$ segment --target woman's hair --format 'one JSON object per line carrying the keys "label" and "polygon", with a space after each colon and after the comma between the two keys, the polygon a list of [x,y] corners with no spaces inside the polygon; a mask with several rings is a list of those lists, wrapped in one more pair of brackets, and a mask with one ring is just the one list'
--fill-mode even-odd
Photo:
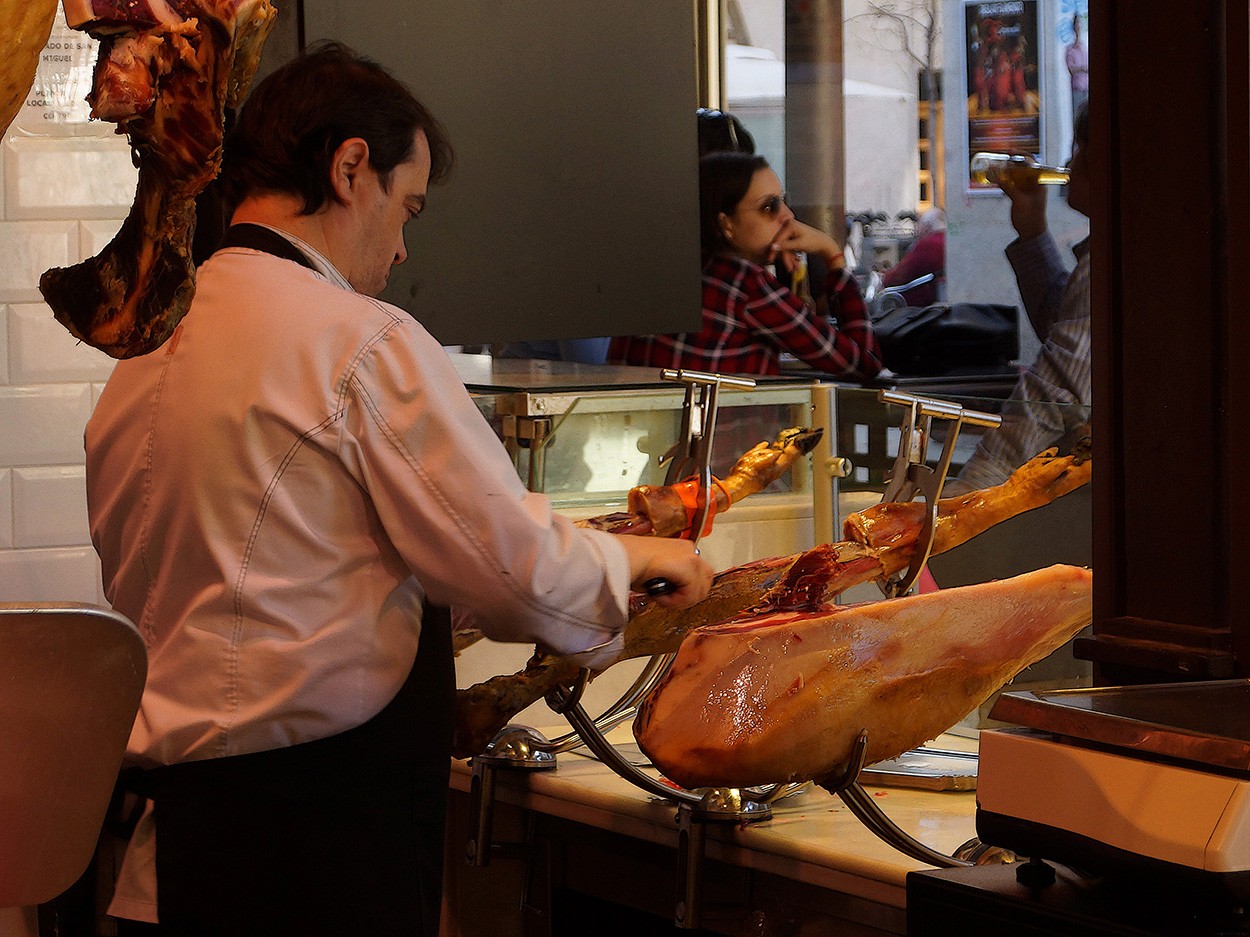
{"label": "woman's hair", "polygon": [[711,152],[730,151],[749,153],[755,153],[755,145],[753,137],[739,119],[731,114],[717,109],[699,108],[696,112],[698,131],[698,152],[701,157]]}
{"label": "woman's hair", "polygon": [[444,129],[407,88],[380,65],[333,41],[317,44],[261,81],[244,105],[223,147],[222,182],[226,201],[233,205],[254,191],[273,191],[297,195],[303,199],[303,214],[311,214],[336,197],[330,179],[330,164],[336,149],[346,140],[359,136],[369,145],[369,164],[379,173],[385,190],[395,167],[411,158],[417,130],[425,131],[431,155],[431,183],[446,178],[455,159]]}
{"label": "woman's hair", "polygon": [[701,243],[704,254],[731,249],[724,237],[719,218],[720,213],[732,214],[745,195],[756,172],[770,166],[763,157],[743,152],[720,151],[701,157],[699,167],[700,195]]}

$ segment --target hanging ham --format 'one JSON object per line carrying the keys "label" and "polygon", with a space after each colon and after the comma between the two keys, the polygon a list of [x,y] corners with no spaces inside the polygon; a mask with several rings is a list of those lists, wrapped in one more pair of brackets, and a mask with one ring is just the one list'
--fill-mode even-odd
{"label": "hanging ham", "polygon": [[235,107],[246,93],[277,11],[268,0],[64,0],[67,25],[86,31],[101,42],[90,100],[93,117],[114,122],[128,138],[140,173],[133,208],[115,238],[96,256],[71,267],[47,270],[40,280],[40,290],[57,318],[74,336],[118,359],[148,353],[162,344],[186,312],[195,290],[195,270],[191,255],[196,197],[219,171],[226,107]]}
{"label": "hanging ham", "polygon": [[49,38],[57,7],[57,0],[0,0],[0,28],[4,37],[4,54],[0,59],[0,137],[5,133],[26,100],[33,84],[41,54]]}

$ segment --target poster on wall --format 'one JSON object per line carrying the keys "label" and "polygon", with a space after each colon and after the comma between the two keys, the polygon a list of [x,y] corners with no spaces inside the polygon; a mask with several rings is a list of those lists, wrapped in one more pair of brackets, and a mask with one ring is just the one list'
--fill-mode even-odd
{"label": "poster on wall", "polygon": [[[968,153],[1014,151],[1038,155],[1042,150],[1041,99],[1041,80],[1038,49],[1038,0],[995,0],[988,2],[969,0],[965,5],[967,120]],[[998,191],[996,186],[975,183],[967,173],[965,179],[969,191]]]}
{"label": "poster on wall", "polygon": [[1060,0],[1055,30],[1056,48],[1060,75],[1066,75],[1066,85],[1070,92],[1066,99],[1060,101],[1059,111],[1062,117],[1062,132],[1059,136],[1060,154],[1071,154],[1072,123],[1078,110],[1088,99],[1089,87],[1088,22],[1088,0]]}

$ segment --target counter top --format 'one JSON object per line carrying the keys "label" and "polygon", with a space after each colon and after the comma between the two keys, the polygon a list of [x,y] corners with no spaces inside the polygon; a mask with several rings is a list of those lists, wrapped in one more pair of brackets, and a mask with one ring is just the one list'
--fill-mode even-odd
{"label": "counter top", "polygon": [[[931,867],[900,854],[864,827],[836,796],[810,786],[774,805],[771,820],[709,824],[705,847],[708,858],[901,908],[905,906],[905,878],[908,872]],[[574,752],[560,755],[556,769],[533,771],[503,768],[496,773],[496,795],[500,801],[543,814],[663,845],[677,845],[676,804],[654,798],[594,759]],[[974,835],[975,793],[866,787],[890,818],[904,831],[939,852],[950,854]],[[451,780],[452,790],[469,791],[472,768],[468,761],[454,761]],[[630,760],[637,752],[625,726],[608,736]],[[943,736],[934,747],[969,748],[968,742]],[[567,728],[542,730],[548,738],[562,734]]]}

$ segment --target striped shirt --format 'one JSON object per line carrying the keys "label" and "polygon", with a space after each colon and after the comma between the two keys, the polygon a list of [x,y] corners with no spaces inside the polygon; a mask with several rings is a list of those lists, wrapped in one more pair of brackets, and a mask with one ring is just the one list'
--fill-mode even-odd
{"label": "striped shirt", "polygon": [[1000,484],[1016,468],[1048,447],[1059,446],[1063,451],[1088,431],[1092,393],[1088,239],[1073,248],[1078,263],[1069,274],[1053,237],[1048,231],[1034,238],[1016,240],[1006,248],[1029,319],[1042,342],[1038,356],[1021,377],[1002,410],[1003,426],[987,432],[960,473],[957,480],[974,489]]}
{"label": "striped shirt", "polygon": [[825,318],[787,289],[766,268],[740,257],[716,254],[705,258],[702,282],[702,324],[701,331],[644,336],[624,336],[613,339],[608,361],[621,364],[739,374],[779,375],[779,357],[785,351],[817,370],[846,379],[868,379],[878,374],[883,366],[864,301],[855,281],[845,269],[830,269],[826,282],[829,301],[829,318]]}

